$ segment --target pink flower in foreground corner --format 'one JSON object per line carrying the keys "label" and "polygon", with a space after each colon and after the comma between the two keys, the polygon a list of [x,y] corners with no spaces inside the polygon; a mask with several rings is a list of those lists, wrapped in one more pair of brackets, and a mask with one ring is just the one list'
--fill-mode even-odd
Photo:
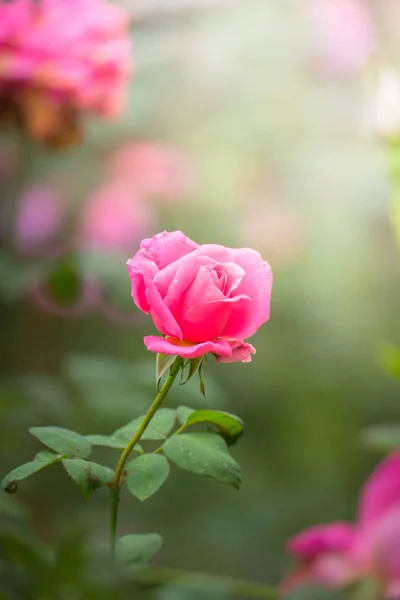
{"label": "pink flower in foreground corner", "polygon": [[383,598],[387,600],[395,600],[400,598],[400,451],[397,451],[383,461],[367,480],[361,491],[357,522],[353,524],[339,522],[313,527],[304,531],[289,541],[288,552],[300,560],[299,566],[283,585],[284,589],[293,588],[306,582],[314,581],[330,587],[341,587],[365,578],[373,578],[379,587]]}
{"label": "pink flower in foreground corner", "polygon": [[80,139],[79,111],[89,111],[112,117],[122,110],[126,85],[131,69],[131,49],[128,33],[128,19],[121,8],[104,0],[13,0],[9,2],[0,2],[0,111],[2,118],[20,125],[33,139],[53,145],[68,145]]}
{"label": "pink flower in foreground corner", "polygon": [[149,351],[192,359],[211,353],[217,356],[217,362],[249,362],[256,349],[242,340],[253,335],[263,323],[269,319],[272,282],[272,271],[267,262],[263,261],[259,253],[250,249],[232,249],[210,244],[199,245],[179,231],[160,233],[150,239],[143,240],[139,251],[127,262],[133,299],[138,308],[152,316],[155,326],[166,337],[148,336],[143,339]]}

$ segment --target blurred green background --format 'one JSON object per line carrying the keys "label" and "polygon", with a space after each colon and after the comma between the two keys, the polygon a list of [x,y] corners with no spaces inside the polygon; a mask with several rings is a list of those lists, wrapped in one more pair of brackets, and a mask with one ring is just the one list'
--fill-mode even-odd
{"label": "blurred green background", "polygon": [[[28,433],[29,426],[54,424],[87,434],[108,433],[145,411],[155,392],[155,357],[145,350],[143,336],[153,332],[152,320],[139,314],[132,302],[125,261],[137,251],[141,239],[164,229],[180,229],[197,241],[256,248],[273,267],[274,282],[271,317],[251,341],[258,351],[251,364],[215,365],[208,361],[206,372],[207,399],[203,399],[195,382],[172,390],[167,405],[213,406],[242,416],[246,433],[232,453],[243,469],[243,485],[240,491],[174,469],[163,489],[143,504],[124,493],[121,508],[120,533],[158,531],[165,539],[155,564],[232,576],[275,584],[288,572],[291,562],[285,553],[285,540],[312,523],[355,518],[359,487],[380,456],[364,449],[359,435],[366,426],[399,418],[399,387],[378,364],[377,354],[383,342],[399,343],[400,259],[388,215],[388,185],[384,151],[366,132],[363,119],[373,65],[383,54],[396,64],[400,56],[396,2],[360,2],[356,5],[367,21],[335,16],[334,0],[324,2],[331,15],[322,27],[309,0],[251,0],[247,2],[144,2],[124,4],[131,13],[135,69],[125,113],[118,122],[85,121],[85,143],[64,152],[39,148],[11,130],[2,131],[0,150],[3,223],[0,268],[1,318],[0,469],[3,474],[31,458],[41,445]],[[41,543],[66,548],[66,572],[60,567],[60,581],[72,581],[78,560],[67,544],[83,532],[97,544],[108,541],[108,494],[104,488],[85,506],[75,485],[57,465],[21,482],[17,495],[1,499],[3,542],[14,529],[34,537],[35,554]],[[166,165],[150,158],[143,168],[161,182],[156,190],[137,187],[128,164],[115,167],[120,149],[145,143],[165,150]],[[119,224],[108,239],[107,226],[120,188],[132,195],[133,215],[128,243],[119,243]],[[2,562],[2,598],[40,598],[29,583],[38,574],[20,566],[16,579]],[[106,184],[110,203],[89,221],[104,220],[94,232],[87,234],[84,215],[94,194]],[[181,598],[176,591],[134,591],[134,598]],[[27,225],[18,227],[24,200],[37,190]],[[93,458],[114,467],[118,451],[97,451]],[[61,599],[90,598],[66,585],[57,589]],[[30,527],[11,515],[18,503],[25,507]],[[192,590],[185,598],[207,597]],[[42,199],[49,192],[52,209]]]}

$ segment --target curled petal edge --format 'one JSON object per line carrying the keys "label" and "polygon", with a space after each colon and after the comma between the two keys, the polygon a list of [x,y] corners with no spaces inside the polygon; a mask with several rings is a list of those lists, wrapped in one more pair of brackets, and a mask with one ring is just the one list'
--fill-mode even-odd
{"label": "curled petal edge", "polygon": [[220,340],[208,341],[200,343],[192,343],[178,340],[177,338],[164,338],[156,336],[145,336],[144,341],[146,348],[152,352],[180,356],[187,359],[197,358],[209,353],[215,354],[219,357],[232,357],[232,351],[231,344],[226,340]]}

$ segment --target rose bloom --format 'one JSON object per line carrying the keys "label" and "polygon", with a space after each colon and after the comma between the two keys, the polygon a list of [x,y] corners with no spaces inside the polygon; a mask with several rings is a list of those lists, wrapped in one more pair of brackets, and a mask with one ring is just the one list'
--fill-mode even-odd
{"label": "rose bloom", "polygon": [[211,353],[217,356],[217,362],[248,362],[256,351],[251,344],[244,343],[244,339],[253,335],[263,323],[269,319],[272,282],[272,271],[268,263],[263,261],[259,253],[248,248],[232,249],[210,244],[199,245],[179,231],[160,233],[150,239],[143,240],[139,251],[127,262],[133,299],[138,308],[152,316],[155,326],[166,337],[148,336],[143,339],[149,351],[192,359]]}
{"label": "rose bloom", "polygon": [[0,3],[0,115],[2,119],[18,124],[34,139],[52,145],[68,145],[78,140],[80,136],[78,117],[80,111],[90,111],[108,116],[114,116],[121,111],[127,80],[131,71],[130,56],[131,50],[127,30],[127,19],[122,9],[104,0],[14,0]]}
{"label": "rose bloom", "polygon": [[339,522],[313,527],[304,531],[288,542],[288,552],[300,560],[299,566],[282,586],[286,590],[311,581],[318,582],[328,587],[339,588],[364,578],[374,578],[384,599],[393,600],[400,598],[400,451],[397,451],[382,462],[369,478],[361,491],[357,522],[353,525],[345,522]]}

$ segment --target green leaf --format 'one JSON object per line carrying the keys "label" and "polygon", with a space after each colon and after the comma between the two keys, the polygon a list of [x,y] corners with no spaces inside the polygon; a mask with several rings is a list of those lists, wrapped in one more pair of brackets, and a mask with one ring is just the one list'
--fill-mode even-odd
{"label": "green leaf", "polygon": [[36,455],[35,455],[33,460],[35,461],[44,462],[48,463],[49,462],[57,460],[62,460],[60,459],[65,457],[51,450],[47,449],[39,451]]}
{"label": "green leaf", "polygon": [[241,471],[240,467],[233,458],[229,455],[226,443],[223,438],[216,434],[210,433],[194,433],[174,436],[167,440],[163,446],[163,450],[167,457],[179,467],[185,470],[201,475],[213,478],[221,482],[232,486],[238,489],[241,483]]}
{"label": "green leaf", "polygon": [[188,418],[191,413],[195,412],[195,409],[190,408],[185,406],[181,406],[177,408],[177,415],[179,423],[182,425],[186,424]]}
{"label": "green leaf", "polygon": [[[157,411],[149,425],[141,438],[143,440],[155,440],[166,439],[175,424],[176,416],[176,410],[166,408],[162,408]],[[119,429],[112,434],[112,437],[120,439],[127,443],[128,443],[141,424],[145,416],[140,416],[135,419],[123,427]]]}
{"label": "green leaf", "polygon": [[378,425],[370,427],[363,431],[361,435],[361,441],[366,447],[378,450],[384,452],[389,452],[399,447],[400,445],[400,424],[388,424],[386,425]]}
{"label": "green leaf", "polygon": [[29,430],[32,435],[38,439],[45,445],[59,454],[64,455],[82,458],[87,458],[91,452],[91,444],[85,437],[73,431],[57,427],[34,427]]}
{"label": "green leaf", "polygon": [[[200,376],[201,374],[201,368],[203,363],[204,357],[205,356],[201,356],[201,357],[190,359],[185,363],[185,367],[188,363],[189,365],[189,371],[187,376],[186,379],[182,380],[180,384],[181,385],[183,385],[187,383],[198,371]],[[183,376],[183,368],[182,370],[182,378]]]}
{"label": "green leaf", "polygon": [[127,463],[127,474],[126,483],[129,490],[132,494],[142,501],[154,494],[158,490],[168,477],[169,471],[169,465],[167,460],[164,456],[157,454],[145,454]]}
{"label": "green leaf", "polygon": [[107,467],[99,464],[79,459],[64,459],[62,462],[67,472],[77,484],[80,488],[85,501],[88,501],[95,490],[111,481],[114,475],[113,471]]}
{"label": "green leaf", "polygon": [[184,424],[185,428],[198,423],[210,423],[218,428],[218,433],[224,437],[229,446],[236,443],[243,433],[243,424],[242,420],[235,416],[225,412],[205,409],[200,409],[194,411],[189,414],[185,423]]}
{"label": "green leaf", "polygon": [[7,493],[13,493],[17,491],[17,486],[16,482],[26,478],[38,471],[61,460],[62,456],[50,451],[47,450],[40,452],[35,456],[34,460],[26,463],[12,470],[3,480],[1,486]]}
{"label": "green leaf", "polygon": [[199,369],[199,382],[200,390],[203,396],[206,398],[206,392],[205,383],[203,377],[203,368],[204,362],[202,362]]}
{"label": "green leaf", "polygon": [[[89,435],[85,437],[91,444],[93,446],[101,446],[110,448],[121,449],[125,449],[126,443],[120,439],[113,437],[115,436],[97,435]],[[142,447],[138,444],[136,444],[133,450],[137,452],[142,453],[143,451]]]}
{"label": "green leaf", "polygon": [[145,564],[160,550],[162,543],[162,539],[160,535],[155,533],[150,534],[140,535],[129,534],[118,539],[116,545],[116,559],[119,564],[123,566],[141,566]]}
{"label": "green leaf", "polygon": [[156,382],[158,387],[159,382],[163,375],[167,372],[174,362],[176,358],[176,355],[166,355],[158,352],[156,360]]}

